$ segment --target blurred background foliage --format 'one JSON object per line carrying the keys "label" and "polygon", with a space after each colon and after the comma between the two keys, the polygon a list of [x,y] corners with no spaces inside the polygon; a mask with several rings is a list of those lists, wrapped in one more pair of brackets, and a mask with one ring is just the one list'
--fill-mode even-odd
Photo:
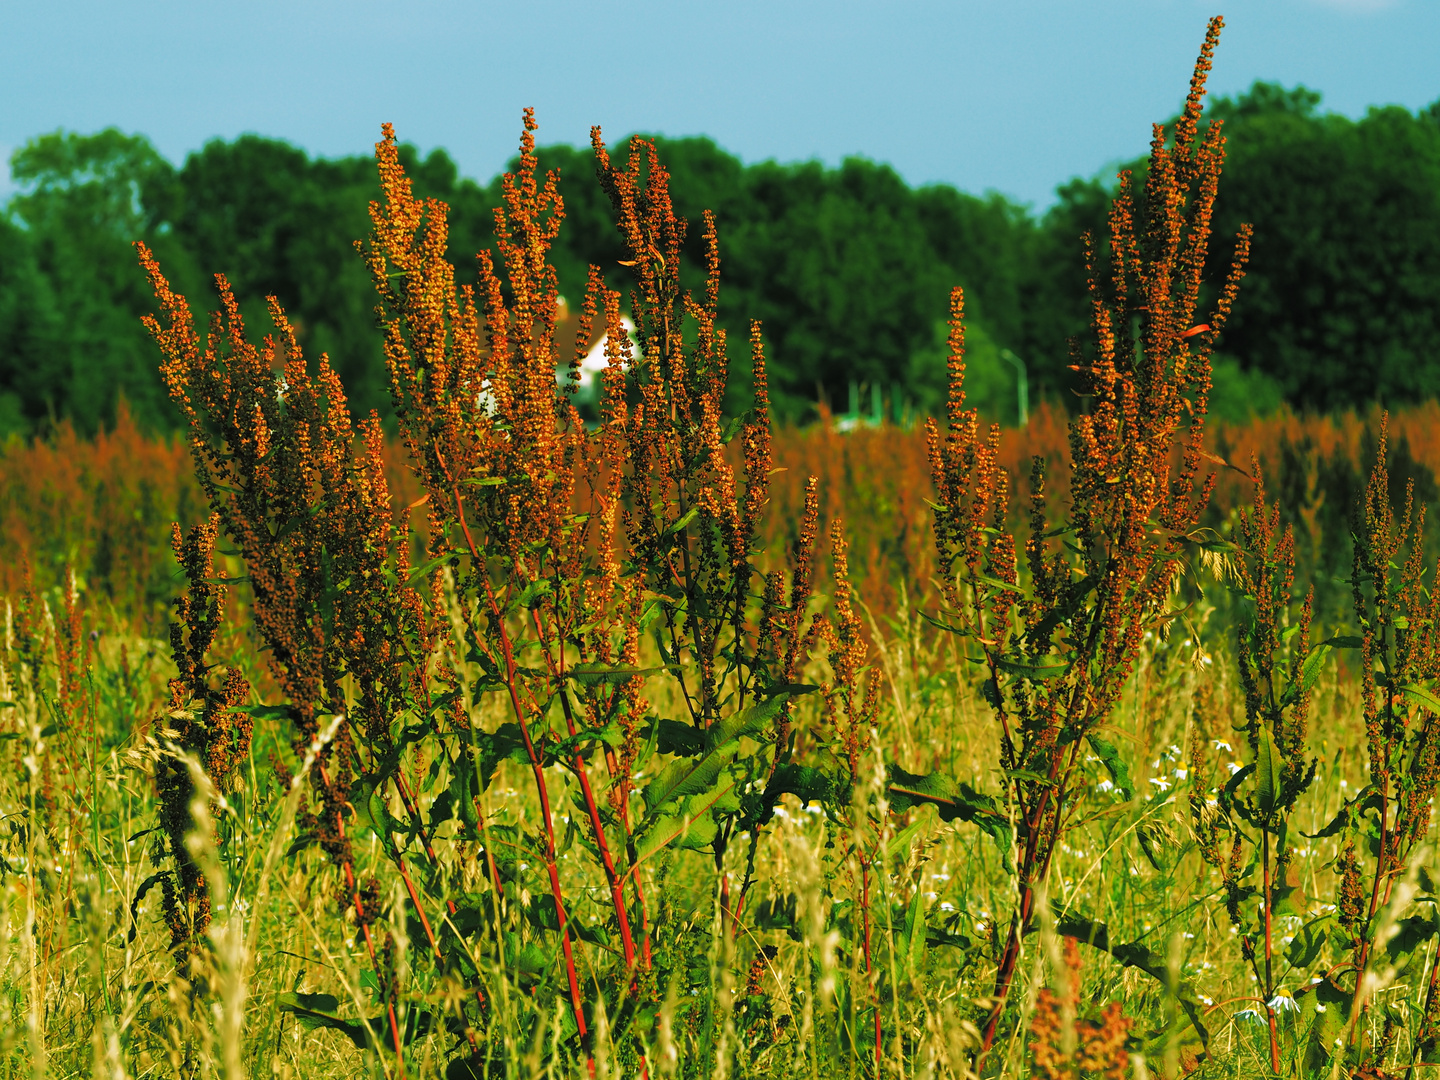
{"label": "blurred background foliage", "polygon": [[[692,254],[698,256],[701,210],[717,214],[725,279],[721,302],[734,353],[732,404],[746,405],[744,349],[749,318],[761,318],[771,357],[772,392],[782,418],[803,423],[823,403],[836,413],[882,399],[897,416],[935,411],[944,398],[944,307],[952,284],[965,286],[971,327],[968,386],[981,409],[1008,424],[1017,420],[1014,372],[1001,355],[1008,349],[1028,364],[1031,400],[1071,408],[1068,340],[1086,324],[1083,232],[1102,234],[1115,172],[1069,181],[1042,214],[992,193],[977,197],[944,185],[909,187],[890,167],[855,157],[839,165],[743,163],[704,138],[658,139],[679,211],[691,219]],[[110,130],[92,135],[59,132],[34,138],[11,157],[15,193],[0,214],[0,435],[48,433],[63,419],[84,435],[113,425],[122,397],[141,430],[168,431],[174,423],[139,316],[154,306],[129,245],[136,238],[150,242],[179,292],[205,298],[210,274],[227,274],[256,330],[268,328],[263,297],[274,292],[298,326],[308,356],[328,352],[360,410],[388,408],[371,285],[351,243],[368,232],[367,203],[378,191],[369,155],[319,160],[284,142],[251,135],[207,144],[176,169],[142,136]],[[1226,120],[1229,143],[1212,257],[1219,277],[1241,221],[1257,226],[1250,271],[1216,363],[1215,414],[1236,422],[1277,409],[1322,410],[1428,399],[1440,392],[1440,102],[1416,114],[1397,107],[1375,108],[1359,121],[1322,111],[1319,93],[1260,82],[1239,97],[1213,99],[1208,115]],[[555,255],[563,293],[578,303],[592,262],[622,289],[628,272],[588,148],[553,146],[540,152],[543,167],[559,169],[567,219]],[[450,254],[463,273],[493,240],[491,208],[499,202],[499,178],[484,186],[462,176],[443,149],[424,157],[408,146],[404,162],[420,194],[440,197],[451,205]]]}

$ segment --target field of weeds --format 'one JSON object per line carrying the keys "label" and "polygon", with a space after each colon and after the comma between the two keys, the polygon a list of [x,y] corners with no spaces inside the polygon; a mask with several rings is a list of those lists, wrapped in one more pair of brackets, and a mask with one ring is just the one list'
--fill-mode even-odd
{"label": "field of weeds", "polygon": [[[553,177],[538,174],[530,115],[477,287],[455,287],[442,202],[414,198],[389,127],[375,152],[383,192],[361,253],[377,287],[394,421],[354,416],[327,360],[303,356],[277,303],[274,336],[255,342],[224,278],[205,334],[144,244],[136,247],[159,309],[149,324],[184,441],[148,438],[124,421],[92,443],[61,433],[0,458],[6,613],[0,680],[0,1062],[14,1076],[945,1076],[950,1077],[1405,1076],[1440,1061],[1431,799],[1440,776],[1440,647],[1422,500],[1435,492],[1435,406],[1385,417],[1277,418],[1227,430],[1206,427],[1209,358],[1243,277],[1250,232],[1240,232],[1225,282],[1200,281],[1224,150],[1220,124],[1198,125],[1219,20],[1212,22],[1181,119],[1157,135],[1144,188],[1123,182],[1095,257],[1093,338],[1075,349],[1083,409],[1042,408],[1021,432],[988,425],[965,403],[964,295],[952,295],[948,408],[922,429],[771,431],[761,332],[750,336],[752,409],[726,417],[729,351],[717,323],[720,238],[702,221],[708,257],[692,288],[659,154],[640,138],[620,168],[595,130],[595,164],[639,284],[625,303],[594,270],[576,333],[560,334],[557,277],[546,256],[563,218]],[[575,404],[584,349],[603,335],[607,358],[592,417]]]}

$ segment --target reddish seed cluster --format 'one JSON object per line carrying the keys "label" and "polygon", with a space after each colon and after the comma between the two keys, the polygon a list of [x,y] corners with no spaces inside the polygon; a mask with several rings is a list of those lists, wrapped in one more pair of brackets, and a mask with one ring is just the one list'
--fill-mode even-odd
{"label": "reddish seed cluster", "polygon": [[1063,947],[1065,986],[1060,995],[1048,988],[1039,990],[1031,1023],[1031,1053],[1034,1075],[1049,1080],[1078,1080],[1082,1077],[1099,1077],[1108,1080],[1122,1080],[1128,1075],[1130,1061],[1126,1043],[1132,1023],[1123,1013],[1119,1002],[1109,1003],[1097,1019],[1081,1019],[1081,967],[1078,942],[1066,936]]}
{"label": "reddish seed cluster", "polygon": [[235,710],[249,698],[250,683],[236,667],[218,668],[209,659],[222,625],[226,588],[215,575],[214,556],[219,527],[219,515],[214,515],[182,537],[178,524],[172,531],[172,550],[187,580],[187,590],[174,601],[175,618],[170,627],[171,651],[179,673],[169,684],[170,695],[164,721],[177,752],[159,758],[155,773],[164,851],[174,868],[163,881],[163,907],[179,972],[187,976],[194,942],[203,935],[211,919],[211,901],[205,877],[187,847],[186,836],[194,828],[190,805],[197,792],[185,756],[196,760],[219,793],[233,789],[237,768],[249,753],[252,730],[251,716]]}

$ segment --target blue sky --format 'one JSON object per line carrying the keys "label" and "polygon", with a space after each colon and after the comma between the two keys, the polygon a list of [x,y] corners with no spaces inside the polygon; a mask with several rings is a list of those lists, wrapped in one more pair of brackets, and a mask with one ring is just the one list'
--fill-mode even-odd
{"label": "blue sky", "polygon": [[[293,0],[125,2],[121,0],[0,0],[0,155],[56,127],[88,132],[110,125],[145,134],[176,163],[208,139],[258,131],[327,156],[368,152],[386,119],[407,142],[448,149],[465,174],[487,180],[513,155],[523,106],[536,106],[542,142],[584,143],[597,122],[612,140],[637,129],[671,135],[706,134],[747,161],[820,158],[832,164],[853,153],[890,163],[912,184],[943,180],[975,193],[991,188],[1043,208],[1058,182],[1096,172],[1145,150],[1150,122],[1170,116],[1183,98],[1193,60],[1218,0],[1007,0],[1003,3],[726,0],[722,3],[538,0],[507,4],[454,0]],[[1415,109],[1440,97],[1440,4],[1433,0],[1250,0],[1224,5],[1227,22],[1210,86],[1230,94],[1261,78],[1320,89],[1328,108],[1358,117],[1369,105],[1395,103]]]}

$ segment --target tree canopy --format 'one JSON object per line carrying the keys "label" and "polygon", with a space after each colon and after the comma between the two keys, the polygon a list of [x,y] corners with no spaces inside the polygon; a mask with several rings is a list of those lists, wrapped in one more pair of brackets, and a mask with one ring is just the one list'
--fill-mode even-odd
{"label": "tree canopy", "polygon": [[[370,157],[316,158],[284,142],[252,135],[210,142],[175,168],[145,138],[111,129],[91,135],[58,132],[33,139],[13,155],[10,169],[19,189],[0,214],[0,431],[34,431],[63,416],[85,431],[108,422],[121,395],[151,428],[173,423],[138,316],[154,307],[129,242],[146,239],[179,289],[203,305],[212,273],[225,273],[256,329],[268,329],[263,297],[275,293],[293,318],[309,356],[328,352],[359,409],[387,411],[388,398],[371,286],[352,243],[368,232],[367,204],[378,192]],[[1056,204],[1040,215],[993,192],[979,197],[944,185],[911,187],[889,166],[854,157],[833,168],[818,163],[746,165],[705,138],[656,139],[678,211],[690,219],[691,268],[698,274],[701,211],[716,214],[723,269],[721,317],[735,349],[732,404],[743,408],[749,319],[760,318],[771,359],[772,395],[781,414],[802,420],[821,398],[844,409],[851,384],[864,384],[924,412],[943,398],[945,301],[952,284],[964,285],[971,322],[971,385],[982,406],[1003,420],[1014,420],[1014,375],[1000,355],[1006,349],[1029,365],[1031,396],[1068,396],[1069,339],[1084,330],[1087,313],[1082,233],[1103,235],[1113,178],[1076,179],[1058,188]],[[1229,154],[1218,201],[1212,279],[1224,272],[1240,222],[1256,226],[1250,270],[1222,345],[1216,399],[1223,409],[1245,410],[1283,397],[1304,408],[1410,400],[1440,393],[1440,102],[1420,112],[1378,107],[1359,120],[1322,112],[1318,92],[1260,82],[1242,96],[1213,99],[1208,116],[1225,120]],[[560,171],[566,218],[554,256],[564,294],[578,304],[591,263],[621,290],[629,286],[622,248],[588,148],[542,148],[541,166]],[[500,183],[464,179],[446,152],[405,149],[403,159],[418,191],[451,204],[450,252],[462,280],[474,280],[475,253],[491,244]]]}

